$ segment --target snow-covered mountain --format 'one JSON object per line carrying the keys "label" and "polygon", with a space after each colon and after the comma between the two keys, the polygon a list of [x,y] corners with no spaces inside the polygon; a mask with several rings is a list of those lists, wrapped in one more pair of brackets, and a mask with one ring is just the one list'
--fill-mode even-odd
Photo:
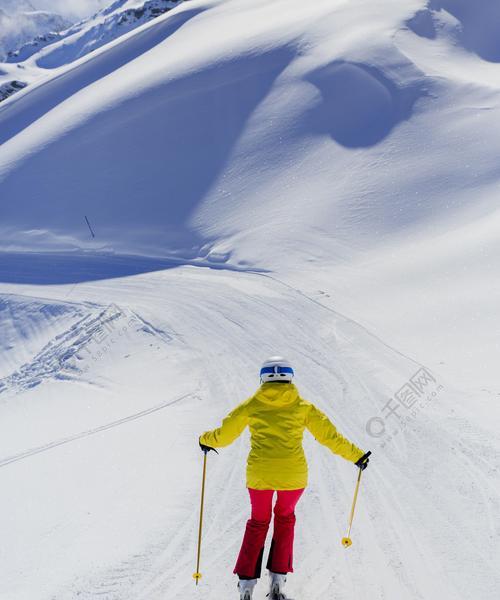
{"label": "snow-covered mountain", "polygon": [[[0,102],[23,87],[47,78],[47,69],[55,69],[75,61],[93,51],[155,18],[175,8],[182,0],[116,0],[109,6],[99,11],[93,16],[83,20],[70,27],[70,23],[57,16],[42,12],[18,13],[11,19],[6,17],[6,23],[11,23],[12,36],[5,35],[5,48],[14,48],[4,53],[6,62],[0,69]],[[47,25],[39,28],[40,34],[34,35],[35,29],[23,29],[20,24],[27,14],[30,18],[35,15],[47,17]],[[26,38],[30,39],[24,44]]]}
{"label": "snow-covered mountain", "polygon": [[115,4],[72,34],[41,49],[22,62],[1,65],[5,77],[31,83],[0,105],[0,484],[7,493],[0,495],[0,596],[14,600],[122,600],[235,597],[232,568],[249,508],[243,477],[248,437],[210,457],[200,586],[193,586],[201,462],[196,438],[256,389],[260,360],[279,351],[295,364],[298,389],[332,417],[343,433],[374,455],[363,481],[349,551],[341,548],[356,476],[351,465],[336,459],[307,435],[305,444],[311,470],[310,485],[299,505],[295,573],[289,577],[290,597],[348,600],[495,599],[498,593],[500,478],[498,339],[499,324],[500,211],[498,205],[500,134],[500,48],[494,26],[500,11],[488,2],[401,0],[190,0],[111,40],[118,27],[117,11],[136,11],[143,3]]}
{"label": "snow-covered mountain", "polygon": [[175,7],[182,0],[143,0],[139,2],[135,0],[116,0],[107,8],[103,9],[91,17],[77,24],[63,32],[39,36],[8,54],[7,62],[22,62],[29,58],[46,46],[51,45],[38,55],[34,61],[36,65],[45,68],[55,68],[69,63],[81,57]]}
{"label": "snow-covered mountain", "polygon": [[[44,36],[53,32],[53,36],[54,34],[69,27],[71,23],[60,15],[45,11],[29,10],[17,10],[14,12],[7,12],[8,8],[4,9],[0,8],[0,60],[4,59],[12,52],[23,45],[27,42],[39,36]],[[28,2],[24,8],[31,8]]]}

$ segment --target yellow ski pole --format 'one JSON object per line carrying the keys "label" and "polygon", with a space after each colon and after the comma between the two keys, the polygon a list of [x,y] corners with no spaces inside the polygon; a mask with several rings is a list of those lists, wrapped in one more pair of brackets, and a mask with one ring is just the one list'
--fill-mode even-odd
{"label": "yellow ski pole", "polygon": [[202,536],[203,513],[204,505],[205,484],[206,476],[206,472],[207,456],[208,450],[204,450],[203,470],[202,481],[201,500],[200,511],[199,528],[198,539],[197,560],[196,571],[193,575],[197,585],[202,576],[200,569],[201,544]]}
{"label": "yellow ski pole", "polygon": [[[346,537],[343,537],[341,541],[342,545],[346,548],[352,545],[352,541],[350,537],[350,534],[352,526],[357,498],[359,490],[362,472],[363,468],[359,468],[359,471],[352,504],[349,521],[348,529]],[[368,452],[366,456],[368,457],[372,452]]]}

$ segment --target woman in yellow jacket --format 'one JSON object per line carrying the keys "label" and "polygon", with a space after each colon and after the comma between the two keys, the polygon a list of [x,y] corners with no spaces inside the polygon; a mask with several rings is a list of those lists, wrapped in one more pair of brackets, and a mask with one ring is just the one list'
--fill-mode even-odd
{"label": "woman in yellow jacket", "polygon": [[251,448],[247,464],[247,485],[250,496],[252,510],[234,572],[239,578],[240,600],[250,600],[255,585],[260,574],[265,541],[271,519],[273,494],[277,491],[277,499],[274,509],[274,531],[267,565],[270,575],[270,600],[286,600],[283,590],[286,573],[292,572],[295,507],[307,484],[308,468],[302,445],[303,432],[306,427],[317,440],[335,453],[365,469],[368,463],[368,458],[363,451],[343,437],[325,415],[311,403],[301,398],[292,380],[294,373],[289,363],[281,357],[272,357],[265,362],[260,370],[261,385],[256,393],[233,410],[223,421],[221,427],[204,433],[199,439],[203,451],[229,445],[249,426],[251,435]]}

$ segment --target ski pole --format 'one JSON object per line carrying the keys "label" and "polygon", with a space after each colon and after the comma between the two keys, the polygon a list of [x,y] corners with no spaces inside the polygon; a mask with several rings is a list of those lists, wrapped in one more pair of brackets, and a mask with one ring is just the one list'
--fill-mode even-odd
{"label": "ski pole", "polygon": [[[362,472],[362,468],[359,468],[359,471],[352,504],[349,521],[347,536],[342,538],[341,543],[346,548],[352,545],[352,541],[350,535],[355,509],[361,478]],[[368,455],[372,453],[369,451]]]}
{"label": "ski pole", "polygon": [[193,575],[197,586],[202,575],[200,571],[201,542],[202,538],[203,513],[204,505],[205,486],[207,457],[208,450],[204,450],[203,471],[202,478],[201,501],[200,507],[199,530],[198,537],[197,560],[196,571]]}

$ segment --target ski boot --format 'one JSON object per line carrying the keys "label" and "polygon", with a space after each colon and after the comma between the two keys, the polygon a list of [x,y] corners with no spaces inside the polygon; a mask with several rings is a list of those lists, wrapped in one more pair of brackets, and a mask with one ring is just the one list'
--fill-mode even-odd
{"label": "ski boot", "polygon": [[268,595],[269,600],[292,600],[286,596],[284,592],[284,587],[286,580],[286,575],[284,574],[275,573],[269,570],[270,584],[270,591]]}
{"label": "ski boot", "polygon": [[240,594],[240,600],[252,600],[252,596],[253,590],[257,582],[257,579],[253,579],[247,580],[240,579],[238,583],[238,587]]}

